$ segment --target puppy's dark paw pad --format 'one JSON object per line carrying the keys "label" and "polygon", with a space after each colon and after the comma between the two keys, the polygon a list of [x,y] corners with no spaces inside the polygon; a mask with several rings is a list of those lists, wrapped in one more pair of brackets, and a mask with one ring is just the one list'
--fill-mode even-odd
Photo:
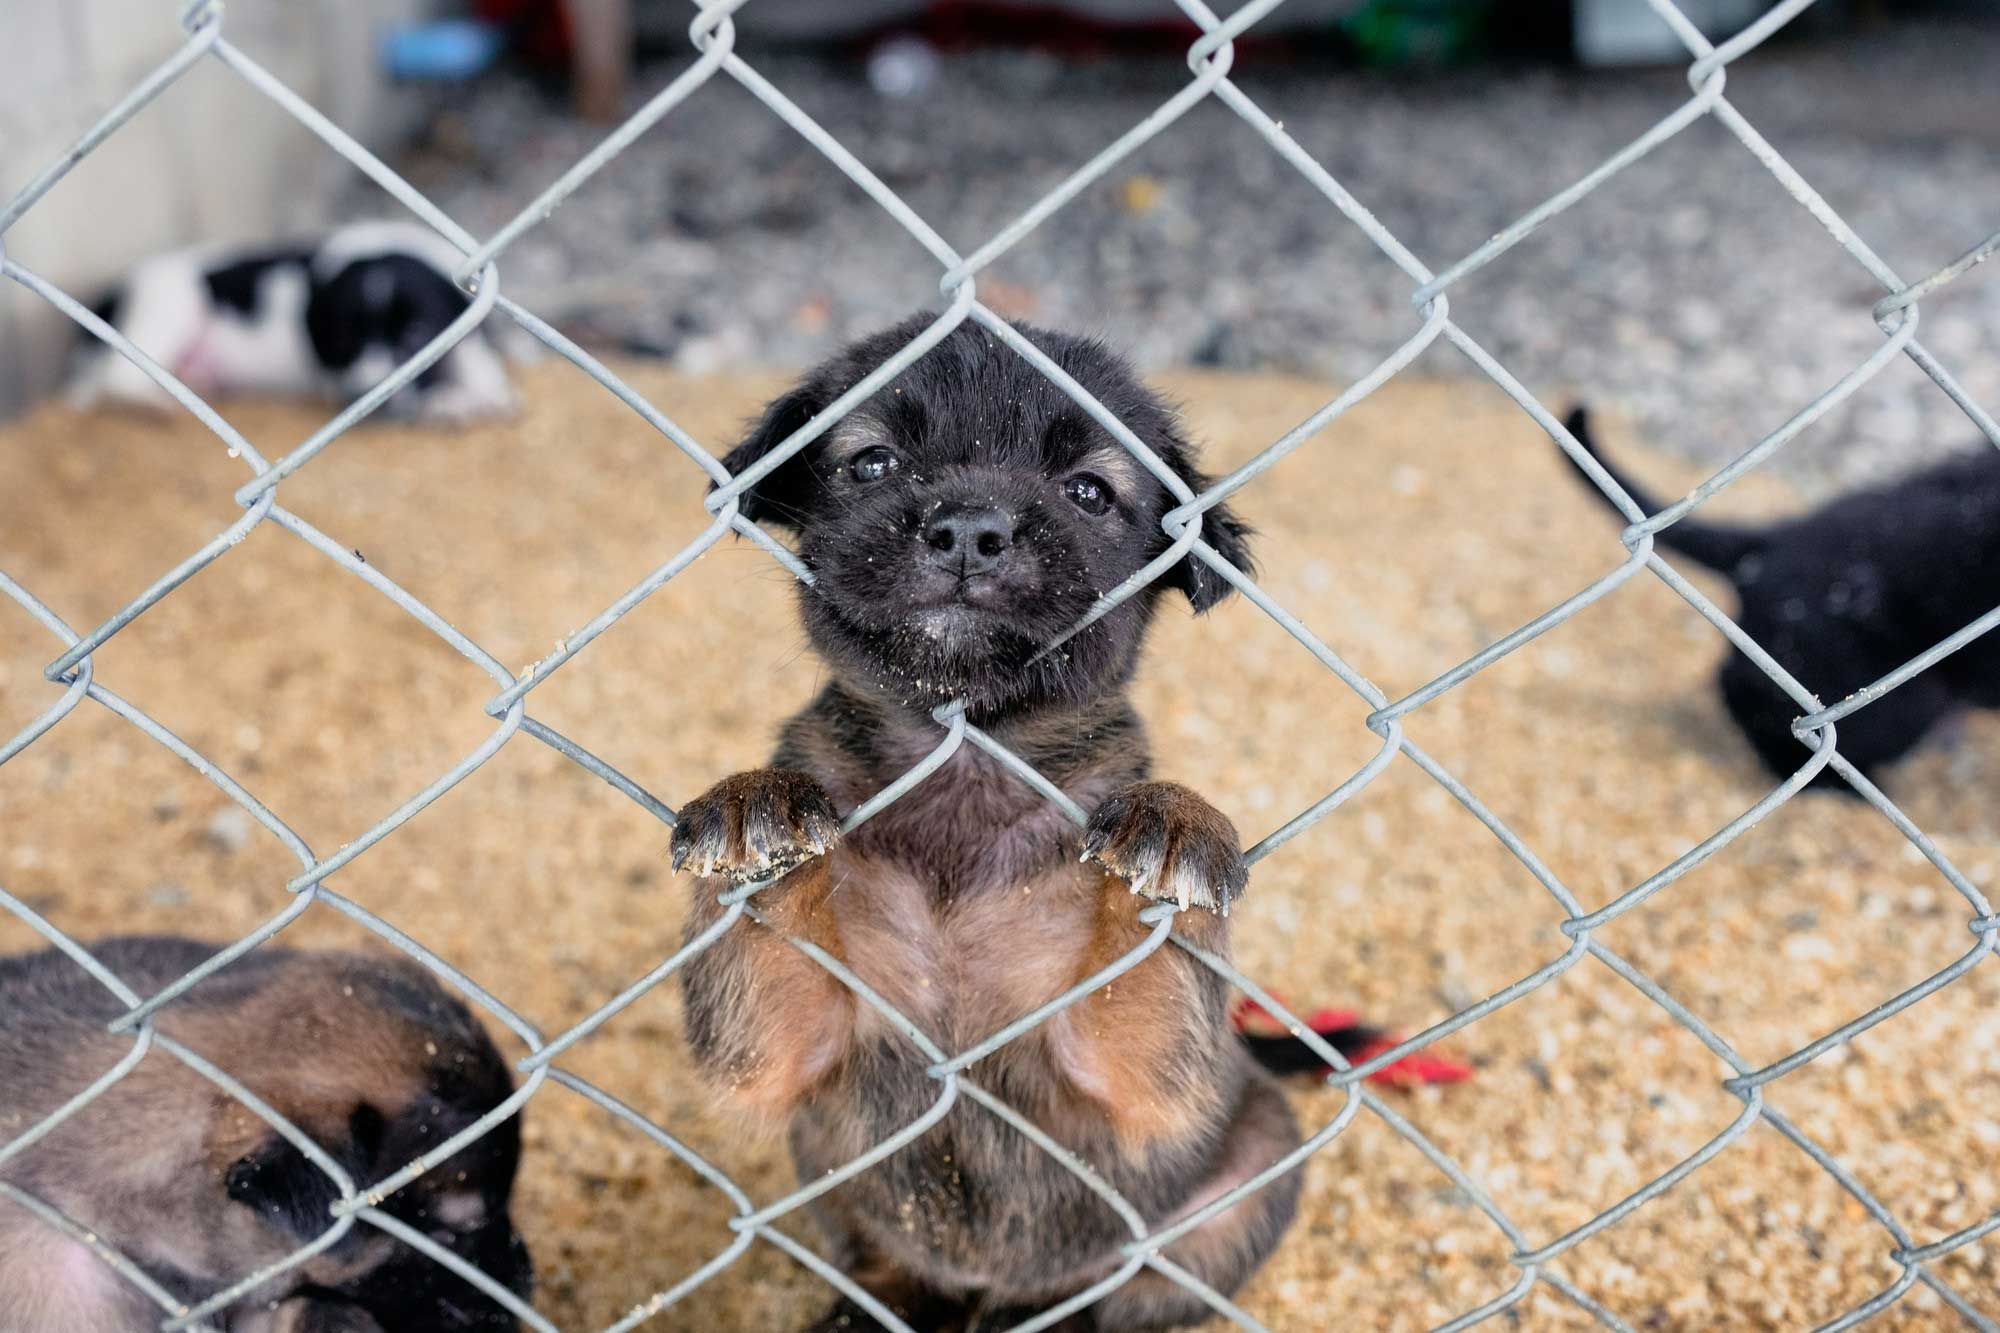
{"label": "puppy's dark paw pad", "polygon": [[1248,875],[1234,824],[1199,795],[1174,783],[1149,782],[1131,786],[1106,799],[1093,814],[1086,830],[1082,859],[1099,863],[1128,882],[1132,892],[1187,908],[1194,905],[1226,913],[1231,902],[1242,895]]}
{"label": "puppy's dark paw pad", "polygon": [[765,769],[732,776],[681,807],[671,842],[672,868],[703,876],[725,876],[738,883],[775,878],[826,852],[839,836],[840,820],[830,798],[815,778],[790,770]]}

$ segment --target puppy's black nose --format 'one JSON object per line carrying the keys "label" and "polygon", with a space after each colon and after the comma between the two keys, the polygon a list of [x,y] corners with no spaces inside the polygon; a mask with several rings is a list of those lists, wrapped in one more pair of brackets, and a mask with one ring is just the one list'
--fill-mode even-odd
{"label": "puppy's black nose", "polygon": [[1002,510],[990,507],[946,506],[935,513],[924,528],[923,537],[934,563],[956,570],[963,577],[989,572],[1000,564],[1011,543],[1012,523]]}

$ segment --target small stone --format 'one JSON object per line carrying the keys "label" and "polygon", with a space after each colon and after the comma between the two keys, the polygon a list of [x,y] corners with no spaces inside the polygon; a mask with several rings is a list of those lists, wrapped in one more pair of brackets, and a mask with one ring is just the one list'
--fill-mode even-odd
{"label": "small stone", "polygon": [[254,833],[255,821],[242,807],[231,805],[218,810],[204,826],[203,835],[208,842],[225,854],[234,854],[247,845]]}

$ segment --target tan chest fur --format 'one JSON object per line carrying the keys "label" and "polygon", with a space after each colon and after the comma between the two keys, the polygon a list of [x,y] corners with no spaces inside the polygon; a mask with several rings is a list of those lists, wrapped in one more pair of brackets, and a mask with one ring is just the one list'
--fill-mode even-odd
{"label": "tan chest fur", "polygon": [[[893,862],[840,848],[831,855],[823,910],[841,953],[864,981],[949,1053],[968,1046],[1061,993],[1082,973],[1102,890],[1103,872],[1080,864],[1066,865],[1017,885],[999,884],[944,902],[934,887]],[[855,1035],[864,1040],[891,1032],[888,1021],[864,1001],[856,1008]]]}

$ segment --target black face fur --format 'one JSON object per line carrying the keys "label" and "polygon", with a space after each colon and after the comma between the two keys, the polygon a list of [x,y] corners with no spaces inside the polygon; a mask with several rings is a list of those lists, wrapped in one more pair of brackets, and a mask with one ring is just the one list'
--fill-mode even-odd
{"label": "black face fur", "polygon": [[[816,650],[853,689],[920,709],[963,697],[976,717],[1086,701],[1119,690],[1129,677],[1161,589],[1177,588],[1199,613],[1228,595],[1229,583],[1194,557],[1185,558],[1137,595],[1053,652],[1037,655],[1111,590],[1170,546],[1160,519],[1179,502],[1160,481],[1064,393],[982,327],[961,325],[859,407],[741,497],[745,516],[798,531],[800,555],[817,579],[801,592],[805,625]],[[1104,405],[1197,493],[1206,485],[1174,411],[1102,343],[1026,326],[1016,328]],[[919,333],[932,317],[921,316],[846,348],[777,400],[724,463],[734,473],[756,462]],[[1203,515],[1203,539],[1232,564],[1247,570],[1246,527],[1223,505]]]}
{"label": "black face fur", "polygon": [[[381,1008],[439,1035],[418,1097],[394,1108],[358,1101],[327,1145],[348,1175],[362,1187],[393,1173],[471,1125],[513,1093],[513,1079],[500,1055],[464,1006],[432,985],[390,971],[352,973],[347,984],[366,988]],[[530,1256],[509,1215],[509,1201],[520,1158],[519,1118],[511,1116],[383,1202],[383,1211],[474,1266],[512,1292],[526,1298],[533,1286]],[[364,1313],[386,1333],[517,1333],[518,1321],[483,1292],[418,1250],[398,1242],[389,1257],[337,1286],[307,1285],[291,1297]],[[322,1234],[338,1194],[327,1174],[275,1133],[260,1148],[232,1165],[224,1182],[229,1194],[305,1244]],[[351,1247],[375,1240],[376,1230],[362,1223],[341,1244]]]}
{"label": "black face fur", "polygon": [[[488,1275],[514,1294],[525,1297],[532,1291],[532,1268],[527,1248],[509,1219],[508,1202],[520,1155],[518,1120],[510,1118],[385,1201],[382,1210]],[[397,1242],[391,1255],[354,1278],[334,1285],[306,1284],[288,1297],[367,1314],[386,1333],[517,1333],[517,1319],[481,1291],[422,1252]],[[512,1084],[496,1057],[492,1069],[438,1068],[429,1095],[391,1115],[365,1101],[350,1111],[345,1141],[336,1148],[338,1162],[360,1186],[385,1177],[465,1128],[509,1093]],[[256,1210],[304,1244],[322,1235],[338,1195],[327,1174],[275,1134],[259,1150],[235,1162],[225,1178],[230,1198]],[[376,1230],[362,1224],[332,1250],[333,1255],[374,1241]]]}
{"label": "black face fur", "polygon": [[[470,299],[433,266],[412,255],[393,253],[356,259],[313,287],[306,311],[306,328],[319,361],[333,374],[344,377],[352,372],[359,377],[343,386],[351,396],[359,393],[393,368],[412,357],[464,312]],[[444,375],[447,357],[419,372],[414,384],[427,389]]]}

